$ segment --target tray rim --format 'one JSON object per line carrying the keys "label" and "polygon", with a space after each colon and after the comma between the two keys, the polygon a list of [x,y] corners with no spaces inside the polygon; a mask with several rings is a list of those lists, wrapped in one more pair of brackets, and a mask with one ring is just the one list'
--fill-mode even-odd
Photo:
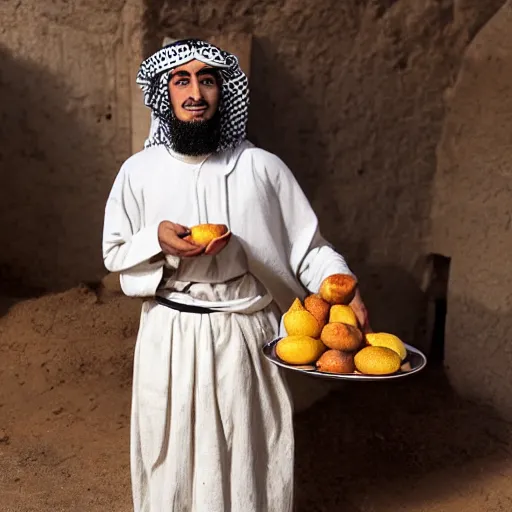
{"label": "tray rim", "polygon": [[352,374],[334,374],[319,372],[315,370],[305,370],[283,362],[276,357],[272,357],[266,352],[272,351],[277,342],[285,336],[280,336],[266,343],[262,348],[262,352],[266,359],[277,366],[287,370],[317,378],[333,380],[358,381],[375,381],[394,380],[410,376],[417,373],[425,368],[428,362],[427,357],[418,349],[404,342],[404,344],[408,352],[418,355],[422,360],[420,365],[407,372],[402,372],[389,375],[374,375]]}

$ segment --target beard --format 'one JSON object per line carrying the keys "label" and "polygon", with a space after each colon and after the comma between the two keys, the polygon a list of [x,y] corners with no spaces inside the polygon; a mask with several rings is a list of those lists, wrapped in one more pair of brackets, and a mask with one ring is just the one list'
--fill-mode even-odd
{"label": "beard", "polygon": [[192,156],[199,156],[216,152],[219,146],[221,133],[220,128],[220,114],[218,109],[210,120],[190,121],[180,121],[172,111],[169,123],[171,138],[171,148],[176,152],[183,155]]}

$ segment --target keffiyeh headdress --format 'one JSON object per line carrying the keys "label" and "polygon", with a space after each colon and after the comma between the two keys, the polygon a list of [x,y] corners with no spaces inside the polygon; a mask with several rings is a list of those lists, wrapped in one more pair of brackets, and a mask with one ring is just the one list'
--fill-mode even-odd
{"label": "keffiyeh headdress", "polygon": [[136,82],[141,86],[144,96],[144,102],[152,111],[152,124],[149,137],[145,143],[145,147],[161,144],[170,146],[172,138],[169,122],[172,112],[168,87],[170,72],[177,67],[195,59],[218,69],[222,77],[221,92],[221,100],[219,105],[221,134],[218,151],[238,146],[246,137],[246,127],[248,116],[249,96],[248,79],[239,66],[236,56],[222,50],[211,44],[200,40],[190,39],[175,42],[162,48],[143,62],[137,75]]}

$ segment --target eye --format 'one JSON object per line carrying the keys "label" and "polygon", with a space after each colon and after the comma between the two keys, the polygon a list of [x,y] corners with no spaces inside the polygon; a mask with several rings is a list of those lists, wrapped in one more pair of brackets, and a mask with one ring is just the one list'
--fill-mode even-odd
{"label": "eye", "polygon": [[174,85],[179,86],[184,86],[188,84],[188,79],[184,78],[180,78],[180,79],[174,81]]}
{"label": "eye", "polygon": [[206,78],[205,78],[200,82],[204,85],[211,86],[216,85],[216,83],[214,79],[210,77]]}

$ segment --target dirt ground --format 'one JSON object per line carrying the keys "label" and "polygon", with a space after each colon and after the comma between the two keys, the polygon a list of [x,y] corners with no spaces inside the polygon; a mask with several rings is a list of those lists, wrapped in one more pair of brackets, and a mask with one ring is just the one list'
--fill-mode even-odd
{"label": "dirt ground", "polygon": [[[131,508],[129,473],[129,415],[132,355],[139,315],[139,301],[117,296],[104,297],[85,286],[37,299],[0,303],[0,512],[129,512]],[[466,401],[455,395],[440,368],[428,368],[422,373],[400,382],[341,385],[323,401],[296,417],[298,502],[300,512],[506,512],[512,510],[512,460],[510,440],[511,425],[487,407]]]}

